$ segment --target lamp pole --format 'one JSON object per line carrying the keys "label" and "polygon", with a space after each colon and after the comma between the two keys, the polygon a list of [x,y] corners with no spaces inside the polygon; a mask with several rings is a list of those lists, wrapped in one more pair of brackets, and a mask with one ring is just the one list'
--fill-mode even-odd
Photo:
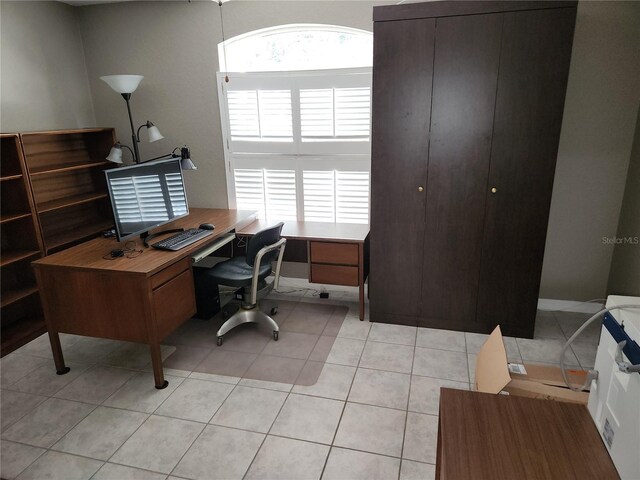
{"label": "lamp pole", "polygon": [[132,140],[134,152],[134,157],[136,164],[140,164],[140,156],[138,146],[138,139],[135,130],[133,122],[132,115],[130,107],[130,103],[131,93],[121,93],[122,97],[125,99],[129,117],[131,130],[132,134]]}

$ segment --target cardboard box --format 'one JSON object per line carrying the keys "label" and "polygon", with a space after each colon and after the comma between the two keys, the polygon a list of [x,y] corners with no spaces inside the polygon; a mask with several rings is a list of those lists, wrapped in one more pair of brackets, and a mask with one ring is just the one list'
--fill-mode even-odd
{"label": "cardboard box", "polygon": [[[505,348],[499,325],[497,326],[488,338],[477,355],[476,372],[476,391],[495,394],[504,393],[521,396],[587,404],[589,392],[576,392],[567,387],[562,377],[560,368],[551,366],[528,364],[508,364]],[[569,380],[573,385],[580,387],[584,384],[587,372],[583,370],[568,370]]]}

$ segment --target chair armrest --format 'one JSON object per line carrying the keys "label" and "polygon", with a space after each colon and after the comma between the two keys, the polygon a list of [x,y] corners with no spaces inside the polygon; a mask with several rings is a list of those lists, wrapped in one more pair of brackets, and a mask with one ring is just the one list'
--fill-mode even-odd
{"label": "chair armrest", "polygon": [[252,284],[251,303],[254,304],[257,302],[257,289],[260,267],[263,256],[272,251],[279,250],[277,261],[276,271],[274,283],[274,288],[277,288],[280,274],[280,270],[284,251],[285,250],[286,238],[282,238],[275,243],[266,246],[259,250],[254,261]]}

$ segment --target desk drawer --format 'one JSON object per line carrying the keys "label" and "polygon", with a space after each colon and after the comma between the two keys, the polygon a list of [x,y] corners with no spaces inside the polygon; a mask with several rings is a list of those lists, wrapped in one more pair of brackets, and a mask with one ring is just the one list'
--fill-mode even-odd
{"label": "desk drawer", "polygon": [[319,242],[311,241],[310,245],[311,263],[323,263],[337,265],[349,265],[358,266],[358,245],[349,243]]}
{"label": "desk drawer", "polygon": [[351,286],[358,286],[358,267],[333,265],[317,264],[311,263],[311,275],[310,282],[314,283]]}
{"label": "desk drawer", "polygon": [[190,258],[186,258],[174,264],[157,273],[151,277],[151,286],[154,291],[157,288],[166,283],[180,274],[191,267],[191,263]]}
{"label": "desk drawer", "polygon": [[196,312],[195,294],[193,276],[191,270],[186,270],[160,287],[153,291],[153,302],[157,332],[160,340],[162,339],[185,321],[192,317]]}

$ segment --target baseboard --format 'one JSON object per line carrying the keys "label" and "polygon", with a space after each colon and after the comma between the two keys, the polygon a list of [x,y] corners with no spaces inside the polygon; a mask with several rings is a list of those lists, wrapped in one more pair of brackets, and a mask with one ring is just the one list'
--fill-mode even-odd
{"label": "baseboard", "polygon": [[603,308],[603,303],[599,303],[595,302],[591,303],[569,300],[564,300],[546,299],[540,298],[538,301],[538,308],[544,310],[559,310],[571,312],[592,313],[596,313]]}

